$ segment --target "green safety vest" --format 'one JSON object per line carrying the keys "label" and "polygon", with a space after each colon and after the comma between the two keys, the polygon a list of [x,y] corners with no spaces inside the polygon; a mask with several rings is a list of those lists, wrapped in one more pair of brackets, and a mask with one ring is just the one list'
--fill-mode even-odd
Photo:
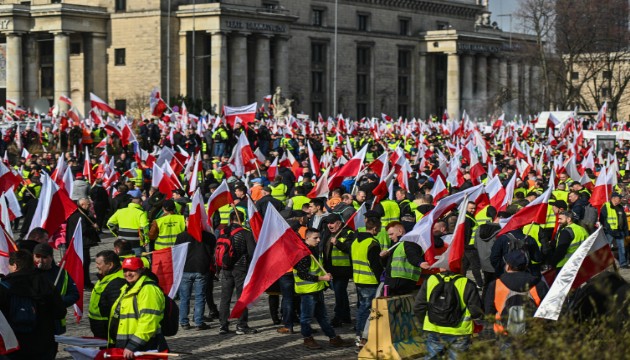
{"label": "green safety vest", "polygon": [[[382,226],[380,231],[374,237],[378,242],[382,250],[388,249],[391,245],[391,241],[384,226]],[[356,232],[366,232],[366,227],[359,227]]]}
{"label": "green safety vest", "polygon": [[619,226],[619,222],[618,218],[617,213],[612,207],[610,203],[611,202],[607,202],[604,204],[606,209],[607,215],[607,221],[609,225],[611,230],[617,230]]}
{"label": "green safety vest", "polygon": [[468,245],[474,245],[475,243],[475,237],[476,231],[478,227],[478,224],[475,218],[469,214],[467,212],[465,217],[471,220],[472,220],[474,225],[473,225],[471,233],[471,237]]}
{"label": "green safety vest", "polygon": [[140,241],[142,245],[144,242],[144,238],[140,238],[139,230],[143,230],[146,235],[148,224],[147,214],[139,204],[130,203],[127,208],[123,208],[116,211],[108,221],[108,226],[112,224],[118,225],[118,230],[117,237],[120,239],[124,239],[130,241]]}
{"label": "green safety vest", "polygon": [[384,210],[384,215],[381,220],[381,223],[383,227],[387,226],[391,222],[400,220],[400,207],[395,201],[387,199],[382,201],[381,204]]}
{"label": "green safety vest", "polygon": [[101,296],[104,291],[111,281],[117,278],[124,278],[123,271],[121,267],[119,270],[113,273],[106,275],[95,284],[91,294],[89,306],[89,310],[88,317],[93,320],[108,320],[108,314],[104,315],[100,313],[99,304]]}
{"label": "green safety vest", "polygon": [[228,135],[227,131],[223,128],[219,127],[212,136],[213,140],[223,142],[228,139]]}
{"label": "green safety vest", "polygon": [[374,152],[368,151],[367,153],[366,151],[366,155],[365,159],[367,163],[371,163],[375,158],[375,156]]}
{"label": "green safety vest", "polygon": [[214,178],[219,182],[224,178],[225,174],[222,170],[213,169],[212,171],[211,171]]}
{"label": "green safety vest", "polygon": [[291,143],[290,138],[287,138],[285,137],[281,139],[280,145],[284,147],[289,151],[295,150]]}
{"label": "green safety vest", "polygon": [[548,205],[547,209],[546,222],[543,226],[546,229],[553,228],[551,229],[555,228],[556,222],[556,215],[553,211],[553,206]]}
{"label": "green safety vest", "polygon": [[135,169],[136,175],[136,176],[134,179],[135,186],[139,188],[142,188],[143,184],[143,172],[141,169],[137,168]]}
{"label": "green safety vest", "polygon": [[487,216],[487,212],[488,206],[486,206],[480,211],[475,215],[474,219],[476,223],[476,225],[473,229],[471,235],[470,245],[474,245],[475,240],[476,232],[481,225],[488,223],[492,221],[492,218],[491,218]]}
{"label": "green safety vest", "polygon": [[166,248],[171,247],[175,244],[177,235],[185,231],[186,227],[184,216],[177,214],[171,214],[159,218],[155,220],[157,225],[159,229],[159,234],[157,239],[155,242],[155,250],[160,250]]}
{"label": "green safety vest", "polygon": [[588,232],[584,228],[577,224],[572,224],[568,225],[573,232],[573,240],[572,240],[565,256],[562,260],[560,260],[556,266],[556,268],[560,268],[564,266],[568,260],[573,254],[581,244],[584,240],[588,238]]}
{"label": "green safety vest", "polygon": [[553,190],[552,193],[556,200],[562,200],[566,202],[568,205],[568,192],[564,190]]}
{"label": "green safety vest", "polygon": [[[540,237],[540,233],[541,227],[540,225],[533,223],[535,224],[529,224],[524,226],[522,230],[523,234],[532,237],[536,242],[539,248],[539,250],[542,246],[542,245],[539,238]],[[538,262],[531,260],[532,264],[537,264],[540,262]]]}
{"label": "green safety vest", "polygon": [[400,245],[396,246],[392,255],[391,268],[391,278],[402,278],[410,280],[416,282],[419,280],[421,273],[421,268],[417,265],[411,264],[408,259],[406,255],[404,243]]}
{"label": "green safety vest", "polygon": [[275,186],[271,185],[269,185],[269,186],[271,190],[271,196],[276,199],[283,202],[284,203],[287,197],[286,198],[287,186],[281,183]]}
{"label": "green safety vest", "polygon": [[306,196],[302,195],[297,195],[292,198],[291,198],[293,205],[292,209],[295,211],[299,211],[302,210],[303,205],[306,204],[310,203],[311,199]]}
{"label": "green safety vest", "polygon": [[372,271],[370,267],[367,255],[371,246],[380,246],[375,238],[367,238],[360,242],[356,240],[352,243],[351,249],[351,253],[353,273],[353,280],[355,284],[359,284],[374,285],[378,284],[378,280],[376,276]]}
{"label": "green safety vest", "polygon": [[[430,322],[428,314],[424,318],[423,330],[448,335],[458,335],[460,336],[473,334],[474,327],[470,312],[464,301],[464,293],[465,287],[468,281],[466,277],[461,276],[455,280],[455,286],[458,292],[462,308],[464,309],[464,314],[460,323],[455,327],[445,327],[436,325]],[[439,281],[435,276],[439,276],[443,278],[445,282],[452,281],[456,275],[450,275],[446,276],[441,274],[436,274],[429,277],[427,281],[427,299],[430,299],[432,290],[438,285]]]}
{"label": "green safety vest", "polygon": [[232,209],[231,204],[228,204],[223,206],[218,209],[220,218],[220,224],[223,225],[228,225],[229,223],[229,216]]}
{"label": "green safety vest", "polygon": [[[297,274],[297,270],[293,269],[294,278],[295,284],[294,286],[296,294],[304,294],[313,293],[324,290],[326,286],[326,281],[321,281],[313,282],[304,280],[300,278]],[[311,259],[310,263],[309,274],[316,276],[321,276],[325,275],[316,263]]]}
{"label": "green safety vest", "polygon": [[[335,246],[333,244],[331,254],[331,260],[332,266],[345,266],[349,267],[351,264],[350,255],[340,250]],[[350,231],[346,231],[344,235],[337,236],[337,241],[343,243],[345,242],[350,234]]]}

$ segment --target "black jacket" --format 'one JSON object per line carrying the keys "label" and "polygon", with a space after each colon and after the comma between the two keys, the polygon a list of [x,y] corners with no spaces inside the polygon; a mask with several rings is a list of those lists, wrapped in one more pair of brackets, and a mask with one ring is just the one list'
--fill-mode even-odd
{"label": "black jacket", "polygon": [[[389,286],[390,294],[391,296],[407,294],[413,292],[416,288],[416,281],[402,278],[391,278],[391,264],[394,250],[389,253],[388,257],[382,260],[385,266],[385,285]],[[396,246],[404,246],[406,256],[409,263],[418,266],[424,261],[422,248],[417,243],[406,241],[399,245]]]}
{"label": "black jacket", "polygon": [[[483,315],[482,303],[475,283],[471,280],[467,279],[464,291],[464,303],[470,312],[472,319],[480,319]],[[424,322],[424,318],[427,313],[429,300],[427,296],[427,288],[429,281],[425,281],[421,287],[416,297],[414,307],[414,313],[418,318],[422,324]],[[445,272],[440,274],[442,275],[455,275],[451,272]],[[441,276],[439,274],[431,275],[432,276]]]}
{"label": "black jacket", "polygon": [[[539,263],[543,261],[542,253],[536,242],[532,237],[524,235],[521,229],[508,232],[516,238],[525,242],[525,249],[528,254],[530,262],[529,267],[530,272],[536,276],[540,276],[540,265],[534,265],[532,261]],[[507,233],[497,238],[491,249],[490,261],[495,270],[496,275],[499,276],[504,273],[505,263],[503,259],[506,254],[510,251],[510,238]]]}
{"label": "black jacket", "polygon": [[202,231],[202,241],[200,242],[195,239],[186,231],[184,231],[177,236],[176,245],[179,244],[189,243],[186,260],[184,267],[184,272],[208,274],[214,262],[214,251],[216,244],[216,239],[214,235],[204,231]]}
{"label": "black jacket", "polygon": [[79,220],[81,220],[82,231],[83,241],[83,249],[88,248],[92,246],[96,246],[100,242],[100,238],[98,233],[92,224],[96,222],[96,219],[87,216],[81,212],[82,210],[77,209],[68,219],[67,223],[66,232],[66,245],[69,245]]}
{"label": "black jacket", "polygon": [[[112,307],[117,299],[120,295],[120,289],[128,282],[123,278],[113,278],[106,286],[102,293],[98,303],[99,312],[104,316],[109,317]],[[108,320],[97,320],[89,319],[90,324],[90,328],[95,337],[103,338],[107,338],[108,334]],[[115,273],[122,267],[120,265],[113,268],[105,275],[109,275]]]}
{"label": "black jacket", "polygon": [[320,234],[321,238],[320,247],[322,250],[323,261],[322,261],[324,268],[334,277],[347,279],[352,278],[352,266],[332,266],[332,254],[333,246],[345,253],[350,255],[350,249],[352,244],[356,237],[356,233],[350,229],[346,228],[341,231],[337,237],[347,239],[343,242],[337,241],[336,246],[329,242],[332,236],[327,226],[324,226]]}
{"label": "black jacket", "polygon": [[[253,258],[254,250],[255,252],[256,243],[251,231],[243,230],[235,234],[232,239],[233,257],[235,261],[233,270],[247,272],[250,263]],[[228,233],[240,226],[232,224],[224,229]]]}
{"label": "black jacket", "polygon": [[258,211],[261,215],[262,218],[264,218],[268,205],[266,204],[271,203],[274,207],[278,212],[279,212],[283,210],[284,206],[281,201],[274,198],[270,195],[266,195],[261,198],[256,202],[256,206]]}

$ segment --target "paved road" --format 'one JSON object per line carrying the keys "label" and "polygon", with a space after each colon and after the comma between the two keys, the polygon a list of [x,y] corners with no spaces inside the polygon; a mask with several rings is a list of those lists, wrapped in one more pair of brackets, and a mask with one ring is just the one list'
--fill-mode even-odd
{"label": "paved road", "polygon": [[[189,330],[185,331],[180,329],[177,336],[167,338],[168,344],[173,352],[181,351],[191,353],[184,359],[233,359],[246,357],[250,360],[275,359],[357,359],[354,348],[345,348],[339,349],[330,347],[327,343],[327,337],[320,332],[315,334],[315,338],[322,344],[323,350],[309,350],[302,346],[303,339],[299,333],[299,325],[295,327],[297,334],[287,335],[281,335],[276,332],[278,326],[274,326],[269,315],[266,293],[265,293],[250,311],[250,326],[259,330],[259,334],[247,335],[237,335],[233,333],[226,335],[218,335],[218,321],[210,322],[211,328],[203,331]],[[72,310],[68,310],[68,336],[91,336],[87,316],[77,325]],[[100,245],[90,250],[93,257],[99,250],[112,249],[114,239],[104,237]],[[351,325],[345,325],[340,329],[336,329],[343,338],[354,338],[354,332]],[[326,291],[326,301],[328,313],[332,315],[334,300],[332,291]],[[215,302],[220,298],[220,281],[214,285]],[[356,295],[352,284],[349,288],[351,304],[356,302]],[[57,359],[71,359],[70,355],[66,352],[61,351]],[[626,279],[630,281],[630,269],[620,271]],[[85,304],[84,309],[87,314],[89,300],[89,293],[85,293]],[[92,261],[91,268],[92,278],[95,282],[96,268]],[[231,330],[235,330],[235,325],[231,325]]]}

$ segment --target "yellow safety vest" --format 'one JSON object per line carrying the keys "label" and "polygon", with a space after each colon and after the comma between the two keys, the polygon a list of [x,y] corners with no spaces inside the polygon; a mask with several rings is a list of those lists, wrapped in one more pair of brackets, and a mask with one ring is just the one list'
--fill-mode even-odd
{"label": "yellow safety vest", "polygon": [[98,281],[96,283],[91,293],[88,317],[93,320],[99,320],[101,321],[108,320],[108,314],[104,315],[100,313],[99,304],[102,294],[111,281],[118,278],[125,278],[121,267],[119,270],[113,273],[107,275]]}
{"label": "yellow safety vest", "polygon": [[[347,266],[347,267],[351,266],[350,254],[345,253],[337,248],[333,244],[331,254],[331,260],[332,266]],[[340,234],[337,238],[337,241],[343,243],[346,241],[351,232],[347,230],[344,235]]]}
{"label": "yellow safety vest", "polygon": [[553,211],[553,206],[548,205],[547,209],[546,222],[543,226],[545,229],[554,228],[555,228],[556,220],[556,215]]}
{"label": "yellow safety vest", "polygon": [[159,231],[158,239],[155,242],[155,250],[158,250],[166,248],[171,247],[175,244],[177,235],[185,231],[186,225],[185,221],[184,216],[177,214],[171,214],[159,218],[155,220],[157,225],[158,225]]}
{"label": "yellow safety vest", "polygon": [[[523,234],[531,237],[535,240],[537,244],[539,249],[540,249],[542,245],[539,239],[540,235],[541,226],[537,224],[533,223],[535,224],[529,224],[524,226],[522,230]],[[532,264],[537,264],[540,263],[533,260],[531,260]]]}
{"label": "yellow safety vest", "polygon": [[225,174],[222,170],[213,169],[212,171],[211,171],[214,178],[219,182],[224,178]]}
{"label": "yellow safety vest", "polygon": [[[141,244],[144,244],[145,238],[149,224],[148,221],[147,214],[139,204],[134,203],[130,203],[127,208],[123,208],[118,210],[112,215],[108,221],[108,226],[113,225],[118,225],[118,230],[117,237],[120,239],[124,239],[130,241],[140,241]],[[142,230],[144,235],[141,239],[140,235],[140,230]]]}
{"label": "yellow safety vest", "polygon": [[378,284],[378,280],[376,276],[372,271],[370,267],[368,257],[367,257],[370,247],[379,245],[376,239],[372,238],[368,238],[361,241],[355,240],[352,244],[351,249],[351,253],[353,273],[353,280],[355,284],[359,284],[374,285]]}
{"label": "yellow safety vest", "polygon": [[[313,282],[304,280],[300,278],[297,274],[297,270],[293,269],[295,284],[294,286],[296,294],[306,294],[313,293],[324,290],[326,286],[326,281],[321,281]],[[310,259],[310,263],[309,274],[316,276],[321,276],[325,275],[316,263]]]}
{"label": "yellow safety vest", "polygon": [[271,190],[271,196],[276,199],[283,202],[284,203],[287,197],[286,198],[287,186],[284,184],[280,183],[280,184],[273,186],[274,185],[269,185],[269,186]]}
{"label": "yellow safety vest", "polygon": [[143,185],[143,172],[141,169],[137,168],[135,169],[136,175],[136,176],[134,180],[135,186],[141,189]]}
{"label": "yellow safety vest", "polygon": [[607,215],[607,221],[609,225],[611,230],[617,230],[619,226],[619,221],[616,210],[613,209],[610,203],[611,202],[607,202],[604,204],[606,209]]}
{"label": "yellow safety vest", "polygon": [[229,216],[232,209],[231,205],[229,204],[223,206],[218,209],[220,218],[220,224],[224,225],[228,225],[229,223]]}
{"label": "yellow safety vest", "polygon": [[469,214],[467,212],[465,217],[473,221],[473,225],[471,233],[471,237],[469,241],[469,245],[474,245],[475,243],[475,237],[476,231],[478,227],[478,224],[475,218]]}
{"label": "yellow safety vest", "polygon": [[588,232],[584,228],[577,224],[571,223],[573,224],[568,225],[573,232],[573,240],[572,240],[565,256],[562,260],[560,260],[556,266],[556,268],[560,268],[564,266],[568,260],[573,254],[585,239],[588,238]]}
{"label": "yellow safety vest", "polygon": [[387,199],[382,201],[381,204],[384,210],[384,215],[381,220],[381,223],[383,227],[387,226],[391,222],[400,220],[400,207],[395,201]]}
{"label": "yellow safety vest", "polygon": [[297,195],[292,198],[291,198],[293,205],[292,209],[295,211],[299,211],[302,210],[303,205],[306,204],[310,203],[311,199],[303,195]]}
{"label": "yellow safety vest", "polygon": [[474,219],[476,223],[476,225],[473,229],[471,235],[471,239],[469,243],[470,245],[474,245],[475,240],[476,232],[481,225],[488,223],[492,221],[492,218],[488,217],[487,215],[487,211],[488,207],[487,206],[484,208],[475,215]]}
{"label": "yellow safety vest", "polygon": [[[460,323],[455,327],[445,327],[436,325],[430,322],[428,314],[424,318],[423,330],[448,335],[457,335],[461,336],[466,335],[472,335],[474,327],[470,312],[464,301],[464,293],[467,282],[468,281],[466,277],[461,276],[455,280],[455,286],[458,292],[462,308],[464,309],[464,314]],[[427,281],[427,300],[430,299],[433,289],[438,285],[439,281],[436,276],[442,277],[445,282],[452,281],[456,275],[445,276],[441,274],[436,274],[429,277]]]}
{"label": "yellow safety vest", "polygon": [[419,280],[421,273],[421,269],[418,264],[411,264],[407,258],[404,244],[396,246],[392,255],[391,268],[391,272],[390,274],[392,278],[402,278],[410,280],[416,282]]}

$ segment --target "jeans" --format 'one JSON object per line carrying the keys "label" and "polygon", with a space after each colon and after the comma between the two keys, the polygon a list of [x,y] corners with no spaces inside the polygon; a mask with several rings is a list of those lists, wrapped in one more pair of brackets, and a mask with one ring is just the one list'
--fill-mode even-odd
{"label": "jeans", "polygon": [[284,326],[290,329],[293,328],[295,319],[294,318],[295,309],[296,301],[299,305],[299,297],[295,295],[294,288],[294,277],[292,273],[289,273],[284,275],[279,279],[279,283],[281,291],[282,297],[281,308],[282,322]]}
{"label": "jeans", "polygon": [[195,299],[193,318],[195,326],[200,326],[203,322],[203,316],[205,308],[205,295],[208,275],[206,274],[189,272],[184,272],[181,281],[179,288],[180,305],[179,320],[180,325],[189,325],[188,314],[189,314],[190,298],[194,288]]}
{"label": "jeans", "polygon": [[[228,320],[230,313],[230,306],[233,293],[236,292],[236,298],[238,299],[241,295],[243,288],[246,275],[246,271],[238,270],[222,270],[221,275],[221,296],[219,308],[219,320],[222,328],[228,328]],[[237,327],[244,328],[248,328],[248,311],[246,308],[238,320]]]}
{"label": "jeans", "polygon": [[351,317],[347,287],[349,282],[349,278],[335,277],[332,281],[332,287],[335,295],[334,318],[338,320],[345,321],[349,322]]}
{"label": "jeans", "polygon": [[624,237],[614,237],[614,236],[610,234],[606,234],[607,239],[609,244],[616,247],[618,252],[618,256],[619,266],[623,267],[627,265],[628,263],[626,256],[625,250]]}
{"label": "jeans", "polygon": [[464,352],[471,346],[471,337],[468,335],[462,336],[441,334],[432,332],[427,332],[427,336],[425,342],[427,353],[424,360],[437,359],[441,359],[444,351],[447,353],[450,360],[454,360],[458,358],[458,353]]}
{"label": "jeans", "polygon": [[314,316],[325,335],[331,338],[337,337],[335,331],[330,324],[328,320],[326,308],[325,309],[323,290],[315,293],[301,295],[301,315],[300,317],[301,333],[304,338],[312,336],[312,330],[311,325],[312,319]]}
{"label": "jeans", "polygon": [[357,285],[357,295],[359,303],[359,308],[357,312],[356,321],[356,336],[361,336],[367,320],[371,309],[372,301],[376,295],[377,287],[366,287]]}
{"label": "jeans", "polygon": [[221,157],[225,152],[226,144],[222,142],[216,142],[214,143],[213,154],[214,156]]}

